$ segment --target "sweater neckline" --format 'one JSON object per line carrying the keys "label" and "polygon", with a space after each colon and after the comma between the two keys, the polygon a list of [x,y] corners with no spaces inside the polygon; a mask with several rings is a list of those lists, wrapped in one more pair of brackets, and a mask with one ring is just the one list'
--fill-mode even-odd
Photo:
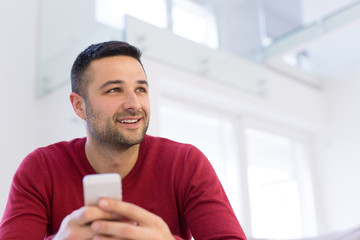
{"label": "sweater neckline", "polygon": [[142,168],[143,163],[146,155],[146,153],[148,142],[148,135],[145,135],[145,136],[141,143],[140,144],[139,155],[137,160],[134,166],[127,176],[126,177],[122,179],[122,183],[123,187],[125,187],[136,179],[138,174]]}
{"label": "sweater neckline", "polygon": [[[140,144],[139,155],[137,160],[134,166],[126,177],[122,179],[122,185],[125,186],[129,183],[136,179],[136,177],[141,168],[141,166],[143,163],[144,158],[145,158],[149,135],[145,135],[145,136],[143,140]],[[84,176],[88,174],[96,174],[95,170],[93,168],[87,158],[87,157],[85,153],[85,148],[86,138],[85,136],[80,143],[80,148],[81,150],[79,154],[80,154],[81,164],[83,167],[84,172],[83,174]]]}

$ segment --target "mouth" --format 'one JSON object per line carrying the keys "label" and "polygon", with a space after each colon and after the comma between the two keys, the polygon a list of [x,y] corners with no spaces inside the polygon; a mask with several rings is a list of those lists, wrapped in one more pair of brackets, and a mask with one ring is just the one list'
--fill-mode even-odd
{"label": "mouth", "polygon": [[131,119],[127,120],[121,120],[118,122],[122,123],[127,124],[132,124],[136,123],[141,119],[134,119],[130,120]]}
{"label": "mouth", "polygon": [[141,125],[139,125],[142,119],[142,117],[141,116],[137,116],[135,117],[124,117],[120,119],[117,120],[117,122],[124,126],[128,127],[129,128],[136,128],[140,126]]}

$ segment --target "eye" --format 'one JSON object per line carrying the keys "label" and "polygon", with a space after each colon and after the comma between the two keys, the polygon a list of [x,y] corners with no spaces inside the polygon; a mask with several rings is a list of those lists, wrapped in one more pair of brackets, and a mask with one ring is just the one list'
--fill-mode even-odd
{"label": "eye", "polygon": [[113,88],[107,91],[106,92],[106,93],[110,93],[121,92],[122,90],[123,89],[116,87],[118,88]]}
{"label": "eye", "polygon": [[147,88],[143,87],[140,87],[136,89],[136,92],[143,93],[147,93]]}

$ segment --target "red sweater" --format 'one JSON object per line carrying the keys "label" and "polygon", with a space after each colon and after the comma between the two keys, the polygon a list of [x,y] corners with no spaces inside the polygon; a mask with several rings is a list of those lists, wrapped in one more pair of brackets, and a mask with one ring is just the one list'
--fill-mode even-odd
{"label": "red sweater", "polygon": [[[174,236],[178,238],[191,239],[191,235],[196,239],[246,239],[242,229],[233,212],[222,187],[214,171],[206,157],[197,149],[193,146],[174,142],[166,139],[153,137],[147,135],[141,144],[138,160],[131,172],[122,181],[123,200],[136,204],[160,216],[168,225]],[[50,239],[57,232],[64,217],[74,210],[84,206],[83,197],[82,178],[86,175],[95,173],[88,161],[85,154],[85,138],[64,142],[57,143],[44,148],[39,148],[27,156],[21,164],[14,176],[6,208],[0,226],[0,239],[29,239],[34,240],[46,238]]]}

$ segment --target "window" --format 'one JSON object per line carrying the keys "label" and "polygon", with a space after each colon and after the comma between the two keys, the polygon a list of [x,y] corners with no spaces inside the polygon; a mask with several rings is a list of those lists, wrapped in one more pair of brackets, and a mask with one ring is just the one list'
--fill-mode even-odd
{"label": "window", "polygon": [[[213,14],[208,10],[193,2],[186,0],[171,0],[172,4],[167,4],[167,0],[95,0],[95,19],[99,22],[106,25],[122,30],[125,28],[125,14],[132,16],[161,28],[168,28],[176,34],[185,38],[212,48],[218,48],[218,42],[216,22]],[[172,19],[172,24],[167,23],[169,19]],[[167,9],[172,5],[172,9]]]}
{"label": "window", "polygon": [[309,181],[307,161],[308,161],[306,143],[298,139],[261,130],[254,128],[246,128],[245,132],[248,167],[248,176],[250,205],[252,221],[251,223],[253,236],[257,238],[300,238],[313,233],[309,224],[313,223],[315,218],[314,211],[306,211],[306,209],[314,209],[311,201],[306,201],[305,199],[312,199],[312,190],[311,181]]}
{"label": "window", "polygon": [[211,12],[197,4],[186,0],[174,0],[173,3],[172,13],[173,25],[173,31],[174,33],[198,43],[203,44],[209,47],[214,48],[218,48],[218,42],[216,22],[214,15]]}
{"label": "window", "polygon": [[159,110],[159,135],[177,141],[191,144],[197,147],[206,155],[214,168],[227,194],[233,208],[237,215],[240,213],[240,202],[239,198],[240,190],[237,155],[235,151],[236,148],[234,138],[234,125],[230,119],[222,114],[221,115],[215,114],[210,111],[206,111],[202,108],[184,104],[176,101],[161,99]]}
{"label": "window", "polygon": [[152,1],[144,0],[95,0],[95,16],[96,20],[104,24],[120,29],[124,29],[125,24],[124,19],[125,14],[130,15],[137,18],[147,22],[161,28],[167,28],[167,22],[166,5],[165,0],[150,0]]}

